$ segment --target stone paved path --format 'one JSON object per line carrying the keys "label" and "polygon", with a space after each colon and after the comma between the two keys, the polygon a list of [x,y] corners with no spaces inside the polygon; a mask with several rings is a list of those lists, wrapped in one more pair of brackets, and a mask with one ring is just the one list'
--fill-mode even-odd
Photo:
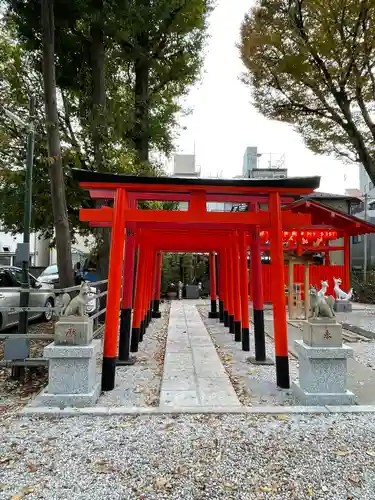
{"label": "stone paved path", "polygon": [[226,373],[209,334],[206,329],[195,305],[182,301],[173,301],[171,306],[163,378],[160,399],[160,406],[189,407],[203,406],[201,407],[225,407],[242,406]]}

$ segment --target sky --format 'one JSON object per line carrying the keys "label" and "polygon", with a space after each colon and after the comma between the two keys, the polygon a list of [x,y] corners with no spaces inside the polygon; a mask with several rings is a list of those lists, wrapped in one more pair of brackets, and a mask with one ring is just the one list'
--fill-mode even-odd
{"label": "sky", "polygon": [[197,164],[201,169],[201,176],[220,176],[229,178],[242,173],[242,164],[244,152],[247,146],[258,146],[258,153],[268,154],[273,152],[275,158],[285,155],[285,165],[288,169],[288,176],[303,176],[318,175],[322,177],[320,191],[343,194],[345,189],[359,187],[358,167],[354,165],[346,165],[330,157],[315,155],[306,148],[302,140],[290,125],[268,120],[258,113],[252,105],[250,89],[240,81],[240,75],[244,70],[236,44],[239,40],[239,28],[245,13],[249,10],[254,2],[250,0],[217,0],[217,7],[211,16],[209,29],[210,37],[206,51],[205,65],[201,81],[190,91],[185,104],[194,111],[189,116],[181,118],[180,122],[184,129],[178,141],[176,152],[190,154],[195,151]]}

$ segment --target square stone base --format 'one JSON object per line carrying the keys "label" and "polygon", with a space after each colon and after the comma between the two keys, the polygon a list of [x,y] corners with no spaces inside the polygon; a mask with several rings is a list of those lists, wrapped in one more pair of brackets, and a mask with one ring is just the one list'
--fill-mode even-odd
{"label": "square stone base", "polygon": [[339,313],[347,313],[352,312],[352,304],[350,301],[344,300],[336,300],[334,306],[334,310]]}
{"label": "square stone base", "polygon": [[311,318],[303,323],[303,342],[307,345],[313,347],[342,347],[342,325],[331,319],[327,318],[319,318],[315,319]]}
{"label": "square stone base", "polygon": [[101,347],[101,340],[94,340],[88,345],[57,345],[53,343],[47,346],[44,350],[44,357],[49,359],[49,380],[48,387],[36,398],[35,403],[38,406],[57,406],[61,407],[72,406],[89,406],[94,404],[98,398],[100,393],[100,387],[99,376],[97,368],[97,357]]}
{"label": "square stone base", "polygon": [[356,398],[354,394],[350,391],[346,391],[343,393],[311,393],[303,390],[300,386],[298,382],[292,382],[292,391],[297,403],[308,406],[343,405],[356,405]]}
{"label": "square stone base", "polygon": [[37,407],[57,407],[61,408],[72,407],[80,408],[85,407],[90,407],[95,405],[99,397],[101,390],[100,382],[98,380],[90,393],[74,394],[65,393],[63,394],[53,394],[49,392],[49,386],[45,389],[31,402],[30,406]]}
{"label": "square stone base", "polygon": [[93,336],[93,320],[87,316],[61,316],[55,325],[55,345],[88,345],[91,343]]}
{"label": "square stone base", "polygon": [[94,340],[88,345],[79,345],[64,346],[52,344],[48,345],[44,350],[44,357],[49,359],[49,381],[48,385],[50,394],[90,394],[95,385],[97,376],[96,359],[101,346],[101,340]]}

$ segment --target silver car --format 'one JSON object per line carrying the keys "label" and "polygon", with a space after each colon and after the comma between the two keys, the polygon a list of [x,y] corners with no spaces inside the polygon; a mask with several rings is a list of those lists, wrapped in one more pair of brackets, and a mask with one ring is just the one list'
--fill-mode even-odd
{"label": "silver car", "polygon": [[[19,288],[22,281],[22,271],[20,268],[7,266],[0,266],[0,306],[8,308],[8,311],[0,310],[0,330],[18,324],[19,318],[19,312],[10,310],[12,308],[19,307],[20,303],[20,292],[16,290],[14,292],[2,290],[4,289]],[[53,289],[53,285],[38,282],[35,277],[29,274],[30,284],[30,288],[36,290],[36,293],[30,292],[29,307],[46,307],[46,311],[42,312],[28,312],[29,319],[43,318],[46,321],[51,321],[53,316],[53,309],[55,302],[55,295]]]}

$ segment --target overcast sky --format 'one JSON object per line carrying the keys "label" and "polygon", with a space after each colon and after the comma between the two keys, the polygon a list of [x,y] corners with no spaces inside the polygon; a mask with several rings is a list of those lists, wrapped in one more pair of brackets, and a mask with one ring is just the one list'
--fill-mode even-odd
{"label": "overcast sky", "polygon": [[180,121],[186,130],[182,131],[178,144],[178,153],[193,153],[195,144],[197,163],[201,168],[203,176],[220,174],[223,178],[241,174],[243,156],[246,146],[257,146],[260,153],[274,153],[280,155],[285,154],[285,163],[290,176],[322,175],[321,191],[336,193],[343,193],[345,188],[358,187],[358,167],[345,165],[331,158],[314,155],[304,145],[298,134],[294,132],[291,126],[267,120],[255,111],[251,104],[250,90],[238,78],[244,69],[236,47],[239,37],[239,28],[244,15],[252,5],[253,0],[218,0],[216,9],[210,19],[210,36],[202,81],[191,91],[186,104],[193,109],[193,113]]}

